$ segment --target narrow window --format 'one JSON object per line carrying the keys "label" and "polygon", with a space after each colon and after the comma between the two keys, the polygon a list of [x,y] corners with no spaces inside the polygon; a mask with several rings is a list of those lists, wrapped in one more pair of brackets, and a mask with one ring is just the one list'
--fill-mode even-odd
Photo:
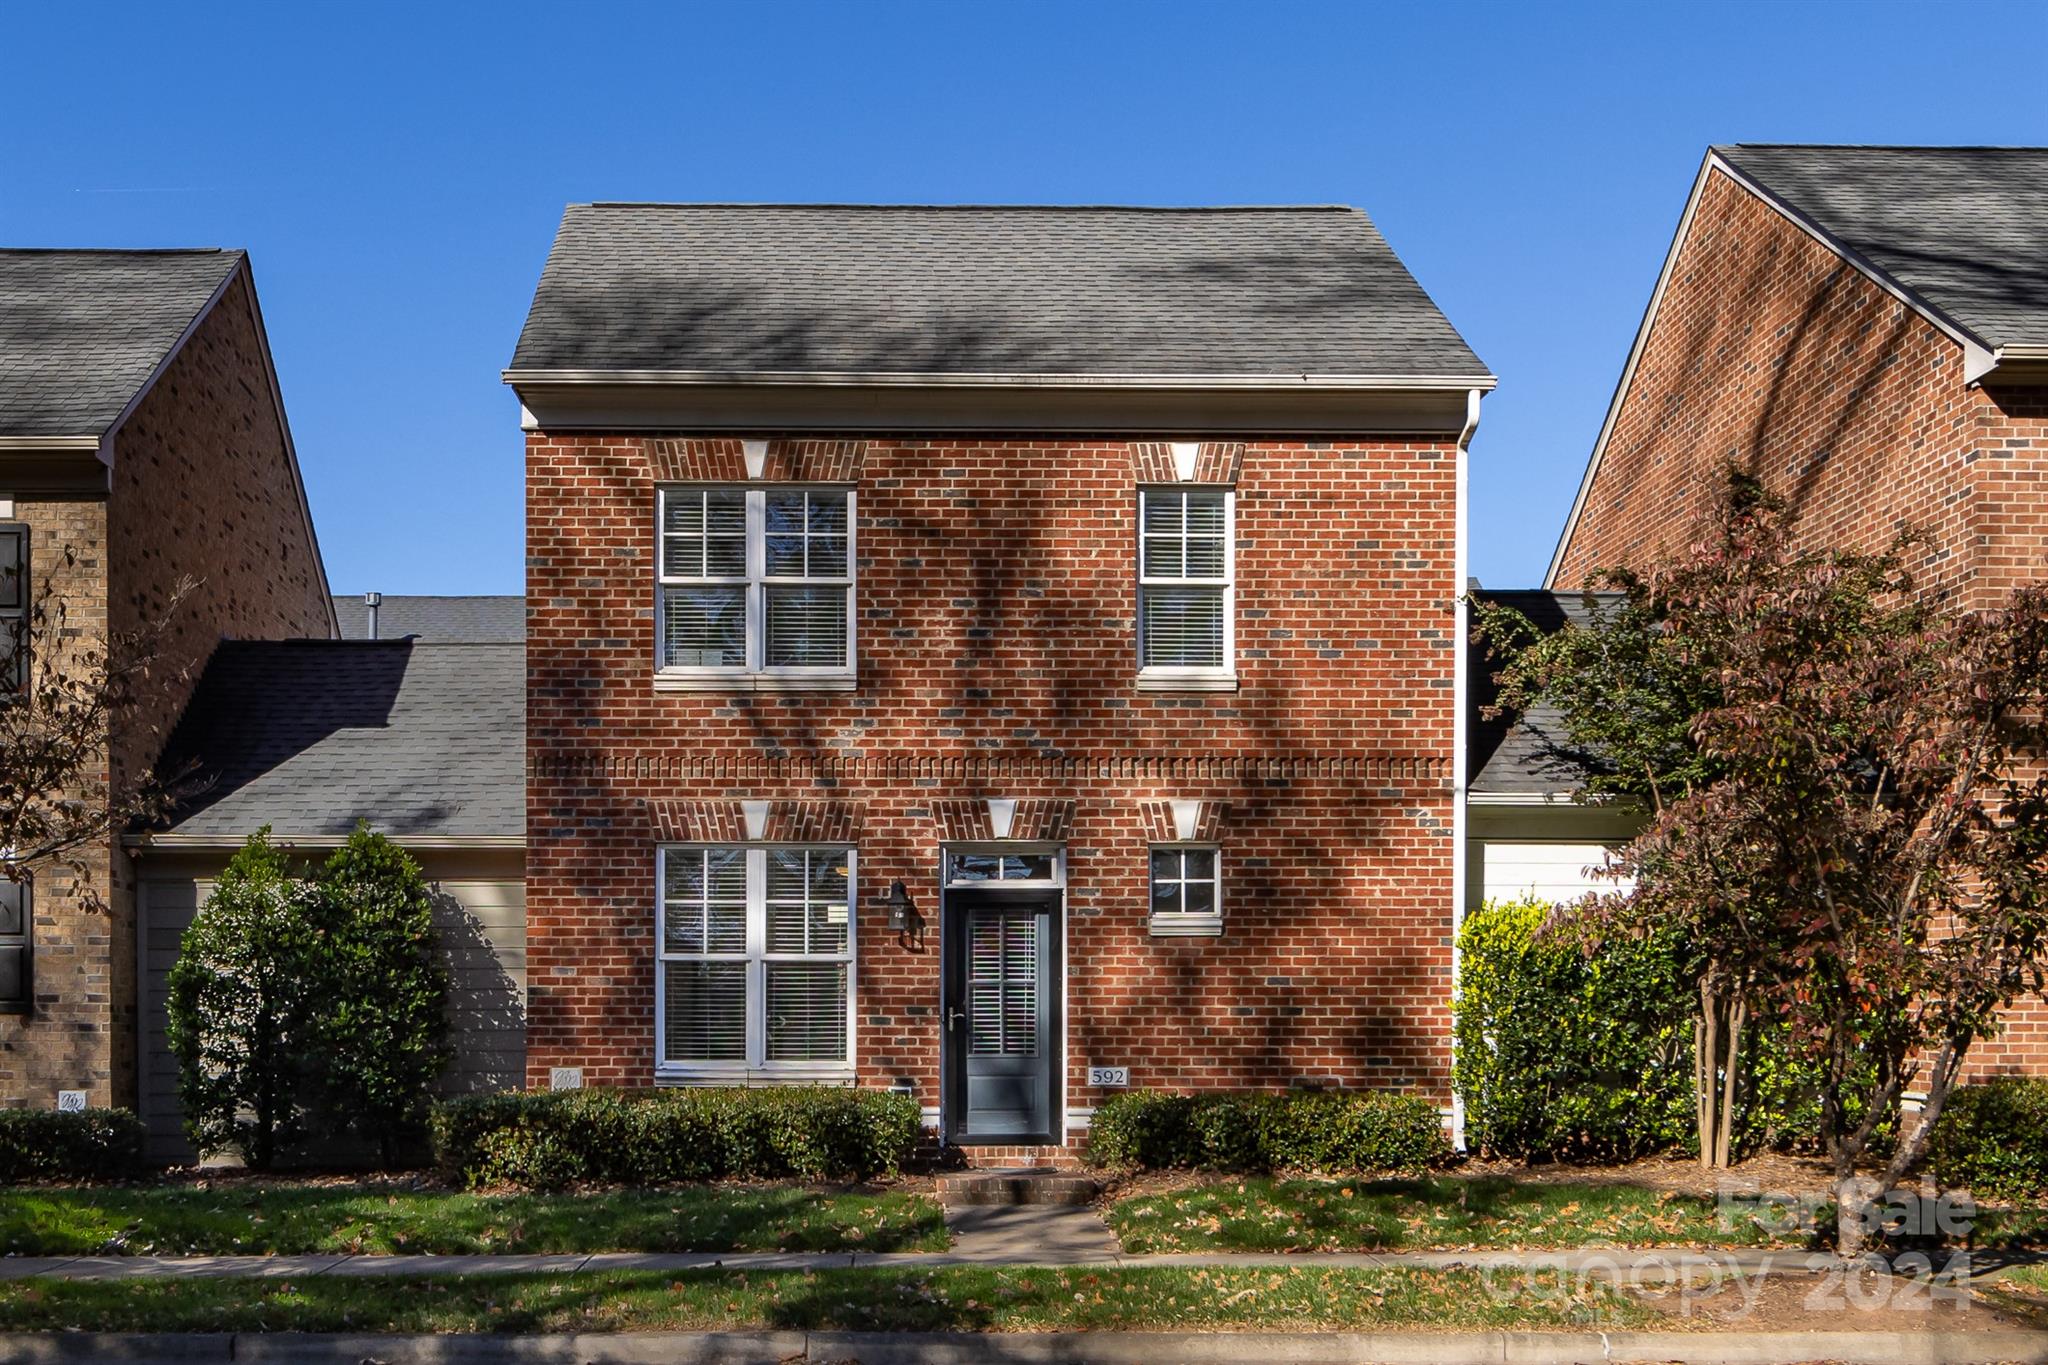
{"label": "narrow window", "polygon": [[28,527],[18,524],[0,524],[0,697],[20,693],[27,686],[29,657],[28,626],[30,611]]}
{"label": "narrow window", "polygon": [[1232,500],[1230,489],[1207,488],[1141,489],[1139,623],[1141,681],[1196,684],[1229,680],[1234,666]]}
{"label": "narrow window", "polygon": [[0,871],[0,1013],[22,1014],[31,1013],[33,1000],[30,948],[30,933],[32,921],[32,886],[28,880],[14,881]]}
{"label": "narrow window", "polygon": [[851,1065],[849,1021],[853,980],[853,851],[845,848],[669,847],[660,852],[659,950],[657,956],[658,1070],[679,1075],[787,1074],[794,1077],[847,1071]]}
{"label": "narrow window", "polygon": [[1153,847],[1150,857],[1150,932],[1159,935],[1213,935],[1221,933],[1221,882],[1220,853],[1215,847]]}
{"label": "narrow window", "polygon": [[657,669],[669,683],[685,686],[797,687],[851,683],[854,667],[853,492],[843,489],[663,488],[659,494]]}

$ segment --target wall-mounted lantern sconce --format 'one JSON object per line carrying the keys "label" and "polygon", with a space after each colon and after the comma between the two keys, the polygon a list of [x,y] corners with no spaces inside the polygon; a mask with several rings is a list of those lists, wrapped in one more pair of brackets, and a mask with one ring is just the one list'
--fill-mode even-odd
{"label": "wall-mounted lantern sconce", "polygon": [[924,920],[912,901],[903,882],[899,880],[893,883],[883,902],[888,911],[888,928],[902,937],[914,937],[921,934],[924,926]]}

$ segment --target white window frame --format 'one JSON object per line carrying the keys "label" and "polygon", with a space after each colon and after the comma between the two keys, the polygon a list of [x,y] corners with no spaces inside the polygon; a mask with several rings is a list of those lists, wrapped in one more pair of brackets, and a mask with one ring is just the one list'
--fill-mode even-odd
{"label": "white window frame", "polygon": [[[857,850],[844,844],[776,843],[772,844],[674,843],[657,846],[655,873],[655,922],[654,1031],[656,1079],[700,1083],[767,1083],[853,1082],[857,1066],[858,927],[859,911]],[[767,859],[771,849],[844,854],[848,871],[848,918],[846,950],[841,954],[772,953],[767,950]],[[743,953],[670,953],[666,928],[666,863],[670,853],[738,848],[745,852],[747,876],[746,945]],[[841,962],[847,967],[846,1020],[847,1055],[844,1061],[771,1061],[766,1057],[767,965],[774,962]],[[742,1061],[669,1060],[666,1056],[666,964],[708,962],[744,962],[746,966],[746,1058]]]}
{"label": "white window frame", "polygon": [[[1235,488],[1211,484],[1149,484],[1138,486],[1135,513],[1135,549],[1138,580],[1135,647],[1138,665],[1137,686],[1140,691],[1229,691],[1237,688],[1235,629]],[[1224,527],[1224,571],[1221,578],[1152,577],[1145,573],[1145,502],[1149,494],[1219,492],[1223,495]],[[1148,587],[1193,587],[1221,587],[1223,595],[1223,665],[1216,667],[1153,666],[1145,661],[1146,628],[1145,604]]]}
{"label": "white window frame", "polygon": [[[1021,842],[984,841],[983,842],[946,844],[942,849],[942,888],[955,890],[994,889],[1058,889],[1066,887],[1067,856],[1065,844]],[[963,854],[993,856],[1019,855],[1038,856],[1051,855],[1053,860],[1050,878],[980,879],[956,877],[954,870],[956,857]]]}
{"label": "white window frame", "polygon": [[[1225,868],[1222,848],[1217,843],[1197,841],[1166,841],[1149,844],[1146,855],[1146,900],[1150,933],[1155,936],[1170,937],[1218,936],[1222,933],[1225,895]],[[1184,853],[1190,851],[1208,851],[1214,858],[1213,905],[1210,913],[1177,911],[1162,914],[1154,911],[1152,854],[1158,852]],[[1185,883],[1185,876],[1174,879]]]}
{"label": "white window frame", "polygon": [[[655,593],[653,646],[656,690],[717,691],[854,690],[857,668],[857,490],[841,484],[778,484],[766,486],[703,483],[658,485],[654,511]],[[766,573],[766,501],[769,493],[843,493],[847,507],[847,571],[843,577],[769,577]],[[745,499],[746,552],[745,577],[674,575],[666,573],[666,505],[671,494],[700,494],[708,492],[742,493]],[[705,584],[745,587],[745,661],[741,666],[667,664],[663,661],[667,588]],[[771,666],[766,663],[766,600],[769,587],[842,587],[846,596],[846,655],[841,664],[825,666]]]}

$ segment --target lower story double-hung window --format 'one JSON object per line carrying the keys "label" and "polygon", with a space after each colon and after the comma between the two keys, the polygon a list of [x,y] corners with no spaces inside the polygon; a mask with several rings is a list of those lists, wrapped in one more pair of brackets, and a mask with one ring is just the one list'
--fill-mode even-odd
{"label": "lower story double-hung window", "polygon": [[786,1074],[794,1078],[850,1072],[852,1061],[850,1024],[854,965],[854,854],[848,847],[667,847],[660,852],[657,971],[657,1067],[670,1075]]}

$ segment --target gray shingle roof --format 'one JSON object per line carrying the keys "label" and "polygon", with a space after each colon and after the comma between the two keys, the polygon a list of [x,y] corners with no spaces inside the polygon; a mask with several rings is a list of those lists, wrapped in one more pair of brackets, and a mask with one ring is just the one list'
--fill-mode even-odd
{"label": "gray shingle roof", "polygon": [[172,820],[168,832],[182,836],[239,839],[268,823],[282,836],[345,835],[361,817],[389,835],[461,838],[521,836],[524,829],[524,646],[519,644],[434,644],[421,641],[225,641],[218,647],[166,749],[164,768],[179,772],[189,760],[210,784]]}
{"label": "gray shingle roof", "polygon": [[920,375],[1486,376],[1485,368],[1416,282],[1363,211],[1341,207],[1205,208],[656,205],[599,203],[567,208],[512,361],[514,371],[677,371],[732,374],[869,373]]}
{"label": "gray shingle roof", "polygon": [[[429,642],[456,643],[524,643],[526,627],[524,596],[417,596],[385,594],[379,609],[379,637],[388,640],[413,636]],[[361,595],[337,595],[332,599],[342,639],[367,639],[367,608]]]}
{"label": "gray shingle roof", "polygon": [[213,249],[166,251],[0,250],[0,436],[100,435],[110,428],[149,379],[208,300],[244,259],[244,252]]}
{"label": "gray shingle roof", "polygon": [[2048,148],[1801,146],[1740,144],[1713,149],[1728,163],[1891,277],[1902,288],[1990,346],[2048,344]]}
{"label": "gray shingle roof", "polygon": [[[1467,778],[1471,794],[1553,795],[1577,792],[1584,784],[1588,771],[1582,755],[1572,749],[1560,714],[1554,707],[1537,706],[1524,713],[1486,718],[1483,711],[1497,700],[1498,690],[1492,677],[1503,665],[1482,643],[1468,643],[1469,656]],[[1593,616],[1584,592],[1474,589],[1473,597],[1516,608],[1537,628],[1546,632],[1561,629],[1568,621],[1584,624]]]}

